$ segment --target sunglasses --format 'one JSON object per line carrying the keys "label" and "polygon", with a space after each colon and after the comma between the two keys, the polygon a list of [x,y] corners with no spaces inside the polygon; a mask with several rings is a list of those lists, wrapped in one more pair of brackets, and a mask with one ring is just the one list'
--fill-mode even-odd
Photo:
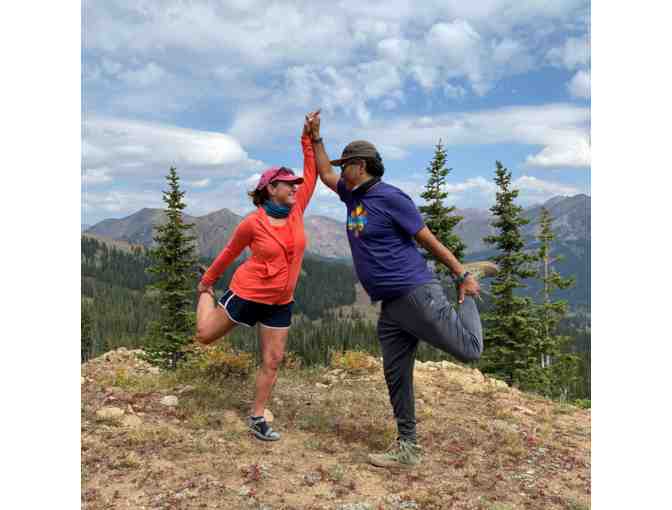
{"label": "sunglasses", "polygon": [[281,167],[273,173],[268,182],[269,184],[276,185],[279,183],[277,182],[273,182],[274,179],[281,175],[290,175],[295,176],[294,172],[290,169],[285,167]]}
{"label": "sunglasses", "polygon": [[284,174],[287,175],[295,175],[293,171],[293,170],[290,169],[285,167],[280,167],[272,176],[269,180],[269,182],[276,178],[277,177]]}
{"label": "sunglasses", "polygon": [[361,162],[358,160],[349,160],[339,165],[341,172],[345,171],[348,166],[355,164],[359,164]]}

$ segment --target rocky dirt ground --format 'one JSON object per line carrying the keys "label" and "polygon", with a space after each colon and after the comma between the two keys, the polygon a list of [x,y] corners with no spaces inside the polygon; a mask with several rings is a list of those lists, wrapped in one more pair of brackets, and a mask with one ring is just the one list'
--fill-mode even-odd
{"label": "rocky dirt ground", "polygon": [[410,470],[386,470],[366,464],[366,453],[385,450],[396,436],[380,362],[370,357],[368,367],[355,370],[329,367],[321,369],[283,368],[270,405],[274,428],[283,434],[280,442],[263,443],[250,436],[243,423],[253,394],[253,377],[206,378],[193,371],[159,372],[136,357],[138,352],[121,349],[85,363],[82,368],[82,502],[85,509],[320,509],[347,510],[458,509],[508,510],[515,509],[588,509],[590,505],[590,412],[520,392],[475,370],[444,362],[416,363],[415,380],[419,440],[425,451],[423,464]]}

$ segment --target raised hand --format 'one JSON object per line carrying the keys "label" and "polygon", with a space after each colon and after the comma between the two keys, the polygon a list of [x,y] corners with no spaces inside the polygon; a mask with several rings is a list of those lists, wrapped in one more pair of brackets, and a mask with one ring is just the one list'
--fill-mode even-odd
{"label": "raised hand", "polygon": [[319,117],[321,110],[319,109],[306,115],[306,124],[308,128],[308,133],[313,140],[314,140],[320,137],[320,117]]}

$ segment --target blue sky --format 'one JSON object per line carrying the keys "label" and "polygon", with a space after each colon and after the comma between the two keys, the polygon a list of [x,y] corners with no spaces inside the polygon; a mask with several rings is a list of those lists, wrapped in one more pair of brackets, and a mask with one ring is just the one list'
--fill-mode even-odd
{"label": "blue sky", "polygon": [[[305,112],[322,107],[322,130],[328,153],[335,158],[352,139],[366,139],[377,145],[386,165],[385,179],[407,191],[420,206],[427,167],[439,138],[445,143],[450,167],[448,203],[463,207],[487,208],[493,203],[495,159],[511,168],[522,205],[542,202],[555,195],[590,194],[590,9],[588,1],[488,1],[360,2],[268,2],[265,10],[252,1],[202,2],[88,0],[82,4],[82,218],[85,223],[126,216],[143,207],[160,207],[165,175],[171,165],[176,166],[186,192],[187,212],[198,216],[225,207],[242,215],[252,207],[244,192],[252,187],[265,167],[284,164],[301,171],[300,133]],[[344,211],[336,196],[320,185],[307,213],[342,218]]]}

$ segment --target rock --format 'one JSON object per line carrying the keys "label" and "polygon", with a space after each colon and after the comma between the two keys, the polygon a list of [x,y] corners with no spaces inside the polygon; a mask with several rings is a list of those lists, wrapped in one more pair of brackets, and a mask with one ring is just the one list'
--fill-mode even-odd
{"label": "rock", "polygon": [[489,378],[488,383],[493,386],[497,388],[501,388],[508,389],[509,387],[506,382],[503,381],[498,379],[493,378]]}
{"label": "rock", "polygon": [[274,418],[273,413],[268,409],[264,409],[264,411],[263,415],[267,422],[269,423],[273,422]]}
{"label": "rock", "polygon": [[126,427],[132,428],[136,428],[142,425],[142,420],[138,416],[132,415],[127,415],[123,417],[122,421],[122,425]]}
{"label": "rock", "polygon": [[435,366],[430,366],[426,368],[428,369],[426,370],[431,371],[436,371],[439,369]]}
{"label": "rock", "polygon": [[168,395],[170,396],[166,396],[161,399],[160,403],[165,406],[173,407],[177,406],[179,401],[177,397],[172,395]]}
{"label": "rock", "polygon": [[189,385],[185,385],[185,386],[181,388],[176,392],[178,395],[181,394],[191,391],[195,390],[194,386]]}
{"label": "rock", "polygon": [[112,420],[117,420],[124,416],[124,410],[117,407],[113,407],[103,407],[96,411],[96,415],[99,419]]}
{"label": "rock", "polygon": [[328,388],[328,385],[321,383],[317,382],[319,383],[316,383],[316,387],[322,389]]}
{"label": "rock", "polygon": [[514,406],[514,410],[522,412],[525,414],[530,415],[536,415],[536,412],[528,408],[521,406]]}
{"label": "rock", "polygon": [[154,366],[150,366],[147,371],[151,374],[157,375],[161,372],[160,371],[159,367]]}

